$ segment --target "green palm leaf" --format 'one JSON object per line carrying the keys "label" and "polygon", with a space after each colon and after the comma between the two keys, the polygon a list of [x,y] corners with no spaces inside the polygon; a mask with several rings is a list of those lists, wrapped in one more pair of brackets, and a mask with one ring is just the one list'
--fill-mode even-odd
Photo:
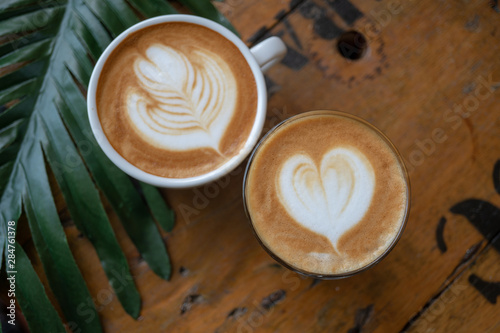
{"label": "green palm leaf", "polygon": [[[111,227],[96,186],[101,190],[121,220],[126,231],[144,259],[155,273],[166,280],[170,277],[171,271],[169,258],[155,220],[168,232],[173,228],[174,216],[155,187],[140,183],[138,187],[104,156],[91,132],[86,113],[85,91],[95,62],[104,49],[115,36],[144,17],[175,13],[174,9],[164,0],[3,0],[0,4],[0,100],[0,265],[7,256],[7,226],[9,221],[18,221],[24,207],[35,246],[51,288],[71,329],[83,332],[98,332],[102,330],[92,298],[70,251],[53,199],[46,168],[50,167],[61,190],[75,225],[94,246],[110,283],[126,312],[136,319],[140,311],[140,297],[129,271],[128,264]],[[18,271],[19,303],[32,332],[45,332],[47,327],[62,328],[29,261],[21,247],[17,246],[19,258],[18,266],[6,269]],[[184,2],[196,14],[210,18],[232,28],[229,23],[208,0]],[[46,318],[39,315],[45,312],[50,313]]]}
{"label": "green palm leaf", "polygon": [[[24,272],[16,277],[16,283],[24,288],[17,289],[17,298],[23,309],[26,317],[32,319],[28,322],[32,332],[36,332],[38,327],[43,327],[45,332],[60,333],[64,333],[65,329],[57,313],[51,304],[45,293],[43,286],[35,272],[29,260],[21,246],[16,243],[15,248],[17,267],[18,271]],[[46,309],[42,312],[38,312],[39,309]]]}

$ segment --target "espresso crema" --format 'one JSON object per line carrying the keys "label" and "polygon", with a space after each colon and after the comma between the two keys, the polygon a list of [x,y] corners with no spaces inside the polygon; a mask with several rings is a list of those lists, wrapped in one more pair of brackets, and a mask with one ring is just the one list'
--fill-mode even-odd
{"label": "espresso crema", "polygon": [[257,92],[256,83],[251,69],[241,52],[235,45],[217,32],[195,24],[180,22],[168,22],[144,28],[131,34],[116,47],[106,61],[98,82],[96,101],[98,114],[104,133],[115,150],[130,163],[150,174],[170,178],[187,178],[202,175],[214,170],[238,154],[243,147],[251,131],[255,119],[257,107]]}
{"label": "espresso crema", "polygon": [[318,112],[286,122],[269,135],[257,149],[247,172],[245,192],[246,207],[256,234],[267,250],[290,266],[306,273],[325,275],[345,274],[362,268],[377,260],[393,243],[401,230],[405,220],[408,201],[408,185],[405,172],[394,150],[381,135],[367,124],[341,114],[326,111]]}

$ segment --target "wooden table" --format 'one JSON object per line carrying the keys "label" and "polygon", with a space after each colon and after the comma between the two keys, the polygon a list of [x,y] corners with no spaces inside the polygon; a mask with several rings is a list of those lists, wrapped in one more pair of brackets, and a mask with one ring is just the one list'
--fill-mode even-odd
{"label": "wooden table", "polygon": [[[241,33],[242,38],[249,46],[269,35],[281,36],[289,48],[284,60],[267,73],[269,99],[266,129],[295,114],[314,109],[342,110],[365,118],[385,132],[400,150],[408,166],[412,187],[412,204],[410,218],[402,239],[388,257],[372,269],[345,280],[322,281],[305,278],[280,266],[264,252],[253,235],[244,214],[241,193],[244,164],[228,177],[206,186],[187,190],[166,190],[162,192],[177,214],[176,225],[172,233],[163,234],[173,261],[174,273],[170,282],[159,279],[141,258],[112,211],[108,209],[118,239],[126,254],[143,301],[141,317],[136,322],[124,312],[117,299],[104,297],[110,286],[89,241],[69,222],[65,228],[72,251],[93,296],[106,332],[407,332],[500,332],[500,223],[500,13],[495,1],[481,0],[440,1],[362,0],[228,0],[216,4]],[[367,39],[367,49],[358,61],[343,58],[338,47],[342,34],[351,30],[359,31]],[[343,49],[353,55],[348,39]],[[63,219],[68,213],[61,207]],[[34,257],[34,267],[41,267]]]}

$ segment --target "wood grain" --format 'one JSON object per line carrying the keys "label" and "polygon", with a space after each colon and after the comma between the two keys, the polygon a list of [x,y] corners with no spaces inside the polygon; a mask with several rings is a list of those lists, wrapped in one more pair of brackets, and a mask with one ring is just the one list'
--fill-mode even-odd
{"label": "wood grain", "polygon": [[498,332],[500,328],[500,323],[498,319],[500,315],[499,297],[500,289],[500,253],[490,246],[480,257],[435,299],[429,305],[409,328],[406,332]]}
{"label": "wood grain", "polygon": [[[252,233],[243,211],[241,195],[244,163],[231,175],[209,185],[187,190],[163,190],[163,194],[177,214],[176,226],[170,234],[162,233],[173,261],[174,274],[168,283],[155,276],[141,258],[108,205],[108,212],[118,239],[127,257],[143,302],[141,317],[136,321],[127,316],[112,293],[94,250],[70,222],[65,228],[69,243],[99,311],[106,332],[395,332],[406,329],[410,332],[494,332],[500,329],[500,304],[491,304],[468,280],[473,275],[487,282],[500,282],[499,254],[466,214],[455,213],[450,209],[472,198],[500,207],[500,194],[495,191],[492,176],[493,167],[500,158],[500,90],[500,15],[484,0],[456,1],[331,1],[271,1],[228,0],[217,4],[235,25],[248,45],[267,35],[280,35],[290,49],[285,60],[267,73],[269,96],[266,129],[294,114],[317,109],[341,110],[363,117],[384,131],[398,147],[408,166],[412,187],[412,205],[410,219],[402,238],[391,254],[374,268],[348,279],[332,281],[318,281],[302,277],[278,265],[261,248]],[[366,37],[369,47],[361,60],[351,61],[340,56],[337,44],[342,32],[356,29]],[[446,221],[442,227],[441,239],[447,250],[437,246],[436,229],[442,217]],[[498,224],[499,217],[489,213],[483,214],[491,225]],[[458,207],[473,215],[475,206],[463,204]],[[43,277],[40,265],[34,265]]]}

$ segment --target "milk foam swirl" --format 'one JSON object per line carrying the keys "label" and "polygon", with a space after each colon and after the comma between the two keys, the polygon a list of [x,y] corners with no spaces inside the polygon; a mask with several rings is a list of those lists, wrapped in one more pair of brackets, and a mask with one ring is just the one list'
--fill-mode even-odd
{"label": "milk foam swirl", "polygon": [[219,153],[219,144],[235,112],[235,107],[237,99],[236,80],[229,67],[221,57],[207,50],[197,49],[186,54],[177,49],[159,44],[153,44],[146,51],[146,57],[138,56],[133,63],[134,71],[138,85],[128,89],[126,108],[130,123],[137,133],[148,142],[160,148],[176,151],[181,151],[199,148],[210,147]]}
{"label": "milk foam swirl", "polygon": [[370,206],[375,187],[375,173],[371,164],[364,154],[352,147],[340,147],[331,150],[324,154],[319,169],[309,155],[301,153],[293,155],[286,160],[281,167],[276,180],[279,200],[293,219],[305,227],[328,238],[337,252],[337,242],[344,233],[361,221]]}

